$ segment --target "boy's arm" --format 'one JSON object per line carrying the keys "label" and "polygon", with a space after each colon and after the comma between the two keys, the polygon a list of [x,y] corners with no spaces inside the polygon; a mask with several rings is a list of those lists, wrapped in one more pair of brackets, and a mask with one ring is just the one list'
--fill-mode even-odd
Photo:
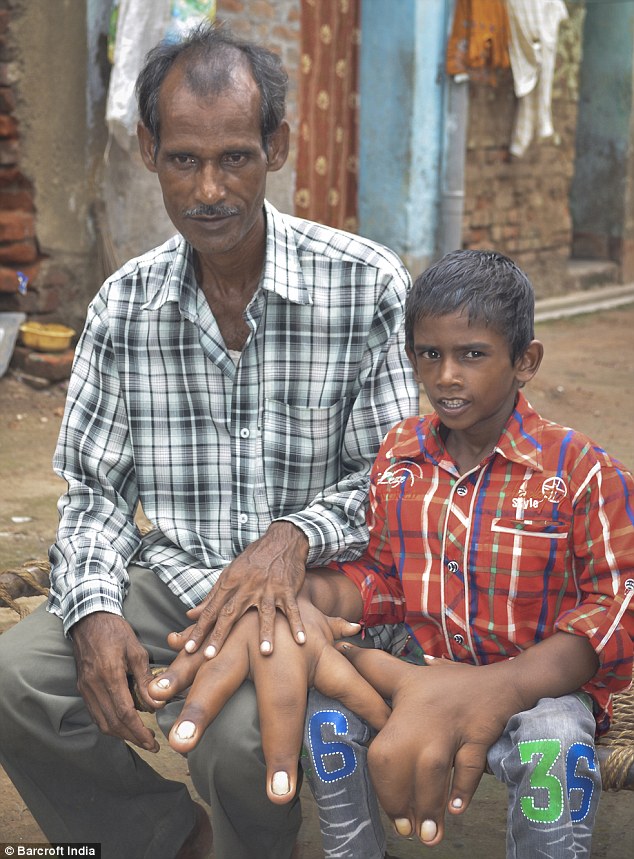
{"label": "boy's arm", "polygon": [[379,800],[401,835],[414,834],[430,846],[439,843],[443,838],[445,809],[456,815],[466,810],[485,769],[487,751],[500,736],[512,715],[533,707],[541,697],[557,697],[575,691],[590,679],[597,670],[598,658],[586,637],[558,633],[513,659],[482,666],[475,666],[438,659],[423,667],[407,664],[378,651],[355,648],[348,644],[338,645],[360,673],[367,678],[383,697],[392,699],[392,711],[387,723],[369,748],[368,763]]}

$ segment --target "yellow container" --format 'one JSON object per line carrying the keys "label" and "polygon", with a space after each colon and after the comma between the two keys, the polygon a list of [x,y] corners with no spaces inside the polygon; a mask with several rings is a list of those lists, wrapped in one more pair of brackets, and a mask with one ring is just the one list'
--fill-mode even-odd
{"label": "yellow container", "polygon": [[20,326],[21,341],[26,346],[42,352],[61,352],[68,349],[76,332],[72,329],[61,324],[30,322],[26,322]]}

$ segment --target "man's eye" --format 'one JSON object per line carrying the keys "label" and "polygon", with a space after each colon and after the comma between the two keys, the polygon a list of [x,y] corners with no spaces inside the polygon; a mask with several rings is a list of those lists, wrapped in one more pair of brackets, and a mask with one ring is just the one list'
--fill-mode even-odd
{"label": "man's eye", "polygon": [[224,162],[230,166],[239,166],[246,161],[246,157],[244,153],[229,153],[224,156]]}
{"label": "man's eye", "polygon": [[179,166],[189,166],[195,164],[195,157],[185,154],[177,154],[172,157],[174,163]]}

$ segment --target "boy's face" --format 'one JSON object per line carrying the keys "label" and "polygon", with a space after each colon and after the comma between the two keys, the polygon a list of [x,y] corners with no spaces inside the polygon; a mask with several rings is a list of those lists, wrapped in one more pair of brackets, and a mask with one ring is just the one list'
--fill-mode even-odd
{"label": "boy's face", "polygon": [[417,379],[423,386],[434,409],[451,434],[463,435],[481,445],[495,444],[513,409],[518,387],[535,376],[543,353],[540,341],[532,341],[525,353],[512,364],[510,354],[510,345],[501,333],[479,321],[469,324],[467,315],[459,311],[445,316],[421,318],[414,326],[414,349],[406,348]]}

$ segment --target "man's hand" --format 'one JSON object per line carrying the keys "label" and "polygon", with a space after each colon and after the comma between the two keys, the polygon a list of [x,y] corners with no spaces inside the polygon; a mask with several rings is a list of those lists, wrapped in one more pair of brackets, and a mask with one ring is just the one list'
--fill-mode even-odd
{"label": "man's hand", "polygon": [[144,725],[134,705],[128,684],[128,674],[133,676],[140,696],[151,711],[164,705],[152,699],[148,693],[147,686],[152,679],[146,650],[142,647],[127,621],[116,615],[105,612],[97,612],[83,618],[72,627],[72,638],[78,674],[78,688],[94,721],[102,733],[124,739],[146,750],[156,752],[160,748],[152,731]]}
{"label": "man's hand", "polygon": [[[334,638],[357,633],[359,626],[340,619],[327,618],[306,600],[301,599],[301,608],[309,631],[308,640],[304,647],[298,647],[280,613],[277,617],[277,645],[274,653],[264,657],[257,646],[258,617],[255,611],[248,611],[234,627],[225,646],[215,659],[207,661],[201,653],[190,654],[182,650],[168,669],[151,683],[149,689],[152,698],[166,701],[191,685],[184,707],[169,736],[170,746],[185,754],[195,746],[206,728],[245,679],[252,678],[256,689],[264,755],[267,765],[267,793],[271,802],[287,803],[295,794],[308,687],[314,686],[326,695],[337,698],[378,729],[385,723],[390,710],[378,694],[332,646]],[[170,644],[177,647],[186,636],[171,635]]]}
{"label": "man's hand", "polygon": [[383,696],[392,700],[392,712],[385,726],[371,744],[368,754],[370,774],[380,802],[400,835],[409,836],[414,834],[429,847],[438,844],[443,838],[445,809],[454,814],[464,813],[472,798],[486,766],[487,751],[502,733],[509,718],[524,709],[524,702],[505,670],[508,663],[484,666],[473,666],[437,659],[426,666],[410,665],[382,652],[339,644],[339,648]]}
{"label": "man's hand", "polygon": [[264,656],[273,652],[277,612],[278,608],[285,616],[297,644],[304,644],[306,636],[296,598],[303,584],[308,547],[307,539],[300,530],[289,522],[273,522],[263,537],[253,543],[224,569],[211,592],[188,616],[197,622],[189,631],[185,648],[190,653],[195,653],[206,639],[204,653],[207,658],[212,658],[219,652],[233,626],[249,608],[256,608],[259,615],[259,633],[260,649]]}

